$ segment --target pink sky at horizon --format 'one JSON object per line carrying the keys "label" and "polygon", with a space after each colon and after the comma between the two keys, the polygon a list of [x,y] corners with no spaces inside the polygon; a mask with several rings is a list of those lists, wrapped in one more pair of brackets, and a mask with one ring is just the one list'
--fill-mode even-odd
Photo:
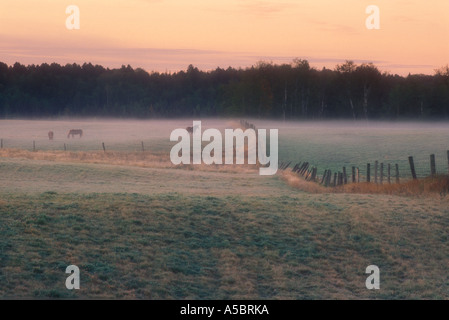
{"label": "pink sky at horizon", "polygon": [[[24,64],[36,64],[57,62],[61,64],[89,62],[111,68],[129,64],[133,67],[158,72],[185,70],[190,63],[203,70],[232,67],[249,67],[262,60],[277,63],[290,63],[295,58],[307,59],[314,68],[332,68],[346,60],[353,60],[358,63],[372,62],[382,71],[404,75],[411,73],[433,74],[434,70],[449,63],[449,0],[422,1],[416,0],[398,0],[393,2],[385,0],[345,0],[341,1],[321,0],[310,1],[300,0],[208,0],[76,0],[68,2],[57,0],[44,0],[37,2],[29,0],[3,0],[0,4],[0,61],[11,65],[17,62]],[[366,15],[365,10],[368,5],[377,5],[380,10],[380,30],[368,30],[365,26]],[[80,30],[68,30],[65,25],[68,15],[65,11],[68,5],[77,5],[80,10]]]}

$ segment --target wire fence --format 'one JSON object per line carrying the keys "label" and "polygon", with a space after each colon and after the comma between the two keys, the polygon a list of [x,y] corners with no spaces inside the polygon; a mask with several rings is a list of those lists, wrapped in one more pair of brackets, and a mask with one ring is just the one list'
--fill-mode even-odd
{"label": "wire fence", "polygon": [[304,177],[306,180],[313,181],[329,186],[335,186],[343,184],[364,182],[379,183],[398,183],[412,179],[419,179],[431,176],[438,175],[449,174],[449,150],[445,152],[436,153],[426,156],[421,155],[417,156],[409,156],[402,160],[394,161],[381,161],[375,160],[362,165],[350,164],[339,168],[335,167],[324,168],[320,168],[306,161],[293,164],[293,161],[285,162],[280,161],[279,170],[287,170],[289,167],[294,172]]}

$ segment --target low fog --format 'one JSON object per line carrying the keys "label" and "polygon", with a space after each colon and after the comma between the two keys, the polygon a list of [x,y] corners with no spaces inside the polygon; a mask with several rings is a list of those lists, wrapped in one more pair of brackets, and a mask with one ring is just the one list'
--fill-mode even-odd
{"label": "low fog", "polygon": [[[449,148],[449,122],[391,122],[369,121],[272,121],[253,119],[243,119],[261,129],[279,129],[279,162],[293,162],[308,161],[322,169],[353,165],[362,168],[369,162],[379,161],[395,163],[399,163],[403,170],[407,170],[408,156],[413,156],[418,169],[427,170],[429,155],[435,153],[439,172],[447,171],[446,153]],[[143,141],[145,151],[168,153],[175,143],[170,141],[170,133],[177,128],[191,127],[194,120],[202,120],[202,131],[212,127],[224,133],[224,129],[240,127],[240,119],[211,119],[191,118],[189,119],[163,120],[78,119],[50,120],[0,120],[0,137],[3,141],[3,148],[12,148],[32,150],[34,140],[37,150],[63,150],[65,146],[70,151],[101,151],[103,141],[108,150],[123,151],[141,151]],[[67,138],[67,134],[70,129],[82,129],[84,135]],[[48,137],[48,131],[54,131],[54,138],[50,141]]]}

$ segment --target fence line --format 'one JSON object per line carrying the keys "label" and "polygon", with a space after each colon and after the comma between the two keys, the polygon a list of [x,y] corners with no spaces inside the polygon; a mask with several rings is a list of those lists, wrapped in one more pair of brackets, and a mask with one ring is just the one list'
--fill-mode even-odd
{"label": "fence line", "polygon": [[[314,181],[327,187],[348,184],[349,181],[353,183],[360,183],[362,178],[362,182],[366,182],[371,183],[371,163],[366,163],[366,174],[363,176],[359,167],[351,166],[351,176],[349,180],[345,165],[340,170],[333,171],[329,168],[325,169],[320,179],[318,176],[318,166],[312,166],[308,161],[296,163],[293,167],[291,171],[303,177],[308,181]],[[430,154],[430,161],[425,166],[422,161],[418,162],[419,166],[417,167],[413,156],[408,157],[409,170],[411,178],[415,180],[422,177],[435,176],[439,173],[444,174],[449,174],[449,149],[447,152],[447,169],[443,171],[441,166],[437,168],[437,163],[435,154]],[[378,184],[382,184],[386,181],[387,184],[392,184],[392,163],[385,163],[374,160],[374,183]],[[400,172],[398,163],[394,163],[394,173],[395,183],[400,183]],[[286,170],[292,162],[280,162],[279,169]],[[385,174],[385,167],[386,169],[386,177]]]}

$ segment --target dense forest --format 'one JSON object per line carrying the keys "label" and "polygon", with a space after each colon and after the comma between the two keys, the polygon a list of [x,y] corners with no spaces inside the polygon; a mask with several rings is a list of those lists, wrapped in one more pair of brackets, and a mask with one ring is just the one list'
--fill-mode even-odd
{"label": "dense forest", "polygon": [[60,65],[56,63],[26,66],[19,63],[10,66],[0,62],[0,118],[77,116],[132,117],[145,118],[195,116],[232,116],[283,119],[327,119],[334,118],[357,119],[416,119],[449,118],[449,66],[435,71],[434,75],[409,75],[405,77],[380,72],[374,64],[357,64],[349,60],[333,69],[313,69],[306,60],[296,59],[290,64],[275,65],[271,63],[261,62],[250,68],[242,69],[221,69],[205,72],[191,65],[186,70],[173,73],[149,73],[139,68],[135,69],[128,65],[115,70],[88,63]]}

